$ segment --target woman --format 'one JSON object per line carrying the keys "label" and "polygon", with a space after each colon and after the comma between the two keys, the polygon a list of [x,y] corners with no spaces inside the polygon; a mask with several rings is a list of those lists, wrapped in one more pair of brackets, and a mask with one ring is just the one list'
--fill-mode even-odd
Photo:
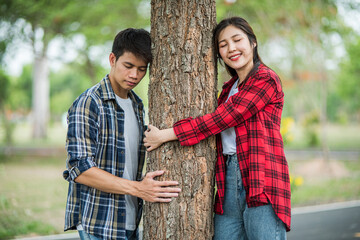
{"label": "woman", "polygon": [[218,101],[218,106],[215,112],[198,117],[194,119],[190,118],[179,121],[174,124],[173,128],[160,130],[150,125],[145,135],[144,143],[149,152],[167,141],[178,140],[184,146],[193,145],[210,136],[216,135],[217,141],[217,155],[216,174],[217,190],[215,208],[215,239],[286,239],[286,231],[290,230],[291,211],[290,202],[290,185],[287,161],[284,154],[280,126],[284,97],[280,80],[276,73],[263,64],[258,54],[256,37],[251,27],[243,18],[235,17],[222,20],[213,31],[213,42],[218,59],[223,61],[227,70],[232,77],[230,81],[225,83]]}

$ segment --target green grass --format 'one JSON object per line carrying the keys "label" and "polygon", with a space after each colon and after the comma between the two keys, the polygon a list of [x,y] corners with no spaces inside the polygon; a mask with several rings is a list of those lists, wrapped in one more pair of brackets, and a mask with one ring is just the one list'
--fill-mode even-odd
{"label": "green grass", "polygon": [[[63,156],[51,157],[39,157],[22,155],[16,156],[0,156],[0,239],[9,239],[22,236],[31,236],[63,233],[65,207],[67,192],[67,183],[62,177],[62,171],[64,170],[66,157],[64,152]],[[305,178],[303,184],[292,191],[292,207],[360,199],[360,161],[340,161],[341,167],[347,169],[347,174],[339,178],[328,177],[315,179],[296,171],[312,159],[295,161],[297,160],[288,159],[291,174]],[[52,124],[49,129],[49,139],[34,141],[31,137],[31,131],[29,125],[19,124],[14,134],[15,146],[28,147],[64,147],[66,130],[61,124]],[[329,125],[328,140],[331,150],[348,149],[359,150],[360,142],[360,125],[347,126],[343,125]],[[294,132],[294,140],[291,144],[291,148],[301,149],[306,146],[305,139],[301,131],[301,127],[295,127]],[[2,138],[3,131],[0,129],[0,138]]]}
{"label": "green grass", "polygon": [[329,125],[327,128],[328,133],[326,134],[328,135],[327,139],[330,149],[351,149],[360,150],[360,125]]}
{"label": "green grass", "polygon": [[341,179],[335,179],[324,181],[319,183],[312,184],[311,182],[307,182],[303,185],[296,188],[292,193],[292,207],[296,207],[310,205],[315,205],[335,202],[339,202],[353,200],[360,200],[360,176],[358,176]]}
{"label": "green grass", "polygon": [[[343,176],[335,176],[331,173],[325,173],[325,169],[316,176],[316,174],[312,175],[302,176],[304,180],[303,184],[292,190],[292,207],[321,204],[353,200],[360,200],[360,162],[359,161],[337,161],[336,163],[337,168],[333,168],[333,171],[343,171]],[[301,173],[297,172],[297,169],[307,163],[310,168],[312,163],[315,168],[317,160],[299,161],[290,161],[289,164],[290,172],[296,172],[296,176],[301,176]]]}
{"label": "green grass", "polygon": [[0,180],[3,184],[0,185],[0,239],[7,239],[16,236],[27,235],[43,235],[63,233],[64,214],[67,189],[67,185],[66,181],[62,179],[62,171],[65,165],[65,158],[46,158],[24,157],[9,157],[1,156],[0,165]]}
{"label": "green grass", "polygon": [[30,214],[25,211],[20,209],[16,209],[14,205],[9,198],[1,194],[0,197],[0,210],[1,214],[0,221],[0,239],[9,239],[15,236],[26,235],[30,233],[34,233],[43,235],[55,233],[56,232],[54,227],[41,221],[39,221],[32,219],[30,219],[26,216]]}
{"label": "green grass", "polygon": [[[46,139],[32,139],[32,133],[31,124],[24,122],[22,122],[17,124],[14,130],[13,137],[13,143],[12,145],[20,147],[64,147],[66,138],[66,133],[67,129],[62,124],[58,122],[49,124],[47,135],[48,135]],[[4,130],[2,125],[0,123],[0,146],[5,144],[3,140],[4,138]]]}
{"label": "green grass", "polygon": [[[66,133],[66,128],[59,122],[51,123],[48,128],[48,135],[47,139],[33,139],[32,137],[31,126],[25,122],[21,122],[16,125],[13,136],[14,141],[13,145],[21,147],[63,147],[65,143]],[[347,125],[335,124],[330,124],[326,127],[327,133],[327,141],[330,150],[360,150],[360,133],[360,124],[351,124]],[[292,140],[286,147],[288,149],[304,149],[309,148],[308,143],[308,138],[304,131],[304,127],[300,124],[296,122],[290,131]],[[3,127],[0,122],[0,146],[3,145],[4,133]],[[312,148],[320,148],[320,141],[318,146],[309,146]],[[315,130],[319,135],[320,129],[318,126]]]}
{"label": "green grass", "polygon": [[[353,124],[348,125],[332,124],[328,124],[326,128],[326,136],[328,146],[330,150],[360,150],[360,126],[358,123],[357,125]],[[299,124],[295,124],[291,130],[292,140],[285,148],[292,149],[305,149],[310,147],[313,148],[320,148],[321,139],[318,146],[309,146],[308,144],[309,140],[307,135],[305,133],[303,126]],[[320,127],[318,127],[315,129],[320,140],[320,138]]]}
{"label": "green grass", "polygon": [[[0,181],[5,184],[0,184],[0,239],[8,239],[21,236],[31,236],[63,233],[64,215],[67,192],[67,183],[62,177],[62,172],[65,166],[65,156],[54,157],[50,158],[45,157],[13,156],[12,157],[0,156]],[[292,206],[297,207],[301,206],[360,199],[360,166],[359,161],[341,161],[341,166],[344,166],[348,172],[347,176],[340,178],[333,178],[329,177],[315,180],[305,176],[303,185],[297,187],[292,193]],[[290,161],[290,169],[295,169],[304,163],[304,161]]]}

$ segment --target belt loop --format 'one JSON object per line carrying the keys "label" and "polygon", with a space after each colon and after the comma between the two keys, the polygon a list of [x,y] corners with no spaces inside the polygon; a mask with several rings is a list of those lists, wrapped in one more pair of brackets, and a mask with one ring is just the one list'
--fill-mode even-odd
{"label": "belt loop", "polygon": [[223,154],[225,158],[225,162],[226,168],[228,166],[228,162],[229,162],[230,155],[224,154]]}
{"label": "belt loop", "polygon": [[224,156],[226,159],[225,164],[226,162],[226,166],[228,166],[230,158],[231,158],[235,157],[236,160],[236,155],[237,154],[228,155],[224,154]]}

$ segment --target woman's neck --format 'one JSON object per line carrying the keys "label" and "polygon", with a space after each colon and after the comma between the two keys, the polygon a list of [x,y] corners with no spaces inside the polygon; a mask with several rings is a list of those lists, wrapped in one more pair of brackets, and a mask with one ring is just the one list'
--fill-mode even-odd
{"label": "woman's neck", "polygon": [[244,81],[252,69],[254,65],[253,61],[250,61],[249,63],[244,66],[240,69],[236,70],[237,74],[239,78],[239,84]]}

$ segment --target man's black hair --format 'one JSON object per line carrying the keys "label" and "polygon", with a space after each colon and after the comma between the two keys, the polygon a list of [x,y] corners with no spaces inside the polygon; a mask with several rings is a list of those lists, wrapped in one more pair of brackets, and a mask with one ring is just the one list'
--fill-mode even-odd
{"label": "man's black hair", "polygon": [[133,54],[137,57],[143,60],[147,63],[149,63],[152,61],[151,46],[151,40],[149,32],[143,29],[128,28],[118,33],[115,38],[113,43],[112,52],[116,56],[116,60],[126,52],[129,52]]}

